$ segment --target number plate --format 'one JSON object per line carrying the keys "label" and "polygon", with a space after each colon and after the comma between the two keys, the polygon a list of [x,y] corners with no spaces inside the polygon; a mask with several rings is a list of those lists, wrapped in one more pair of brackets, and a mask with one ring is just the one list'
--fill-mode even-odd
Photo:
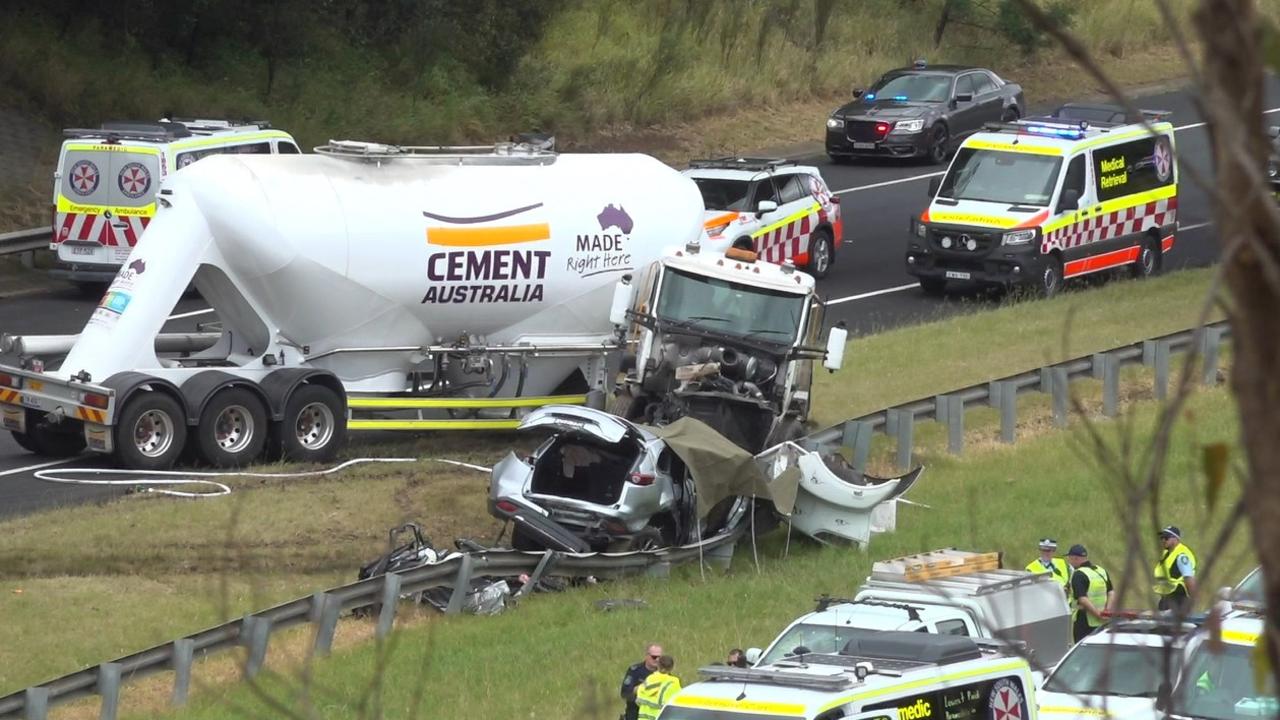
{"label": "number plate", "polygon": [[37,398],[25,395],[20,395],[20,403],[24,406],[35,409],[42,409],[39,401]]}
{"label": "number plate", "polygon": [[71,246],[70,250],[72,255],[81,256],[92,256],[96,254],[97,248],[90,246]]}
{"label": "number plate", "polygon": [[868,142],[853,142],[853,148],[859,150],[871,150],[876,148],[876,143]]}
{"label": "number plate", "polygon": [[967,280],[971,278],[971,274],[969,272],[953,271],[945,271],[945,277],[949,279],[954,279]]}

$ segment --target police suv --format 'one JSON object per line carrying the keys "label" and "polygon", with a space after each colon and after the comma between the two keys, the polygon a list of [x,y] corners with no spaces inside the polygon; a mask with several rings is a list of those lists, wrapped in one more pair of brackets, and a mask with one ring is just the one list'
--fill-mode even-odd
{"label": "police suv", "polygon": [[1256,603],[1234,602],[1217,629],[1206,625],[1189,640],[1185,664],[1171,693],[1162,693],[1157,702],[1157,717],[1170,717],[1176,720],[1237,720],[1241,718],[1275,718],[1280,712],[1280,703],[1274,676],[1270,668],[1260,667],[1267,654],[1259,651],[1265,628],[1265,606]]}
{"label": "police suv", "polygon": [[896,720],[1036,720],[1036,706],[1031,669],[1025,660],[1002,655],[991,646],[967,638],[912,632],[866,631],[853,635],[837,654],[802,654],[761,667],[743,668],[716,665],[698,670],[707,679],[685,687],[662,711],[659,720],[762,720],[769,718]]}
{"label": "police suv", "polygon": [[703,197],[705,210],[705,246],[718,252],[746,243],[765,261],[779,264],[792,263],[820,280],[828,274],[842,240],[843,228],[839,198],[833,195],[817,169],[780,159],[732,158],[693,161],[683,173],[696,183]]}
{"label": "police suv", "polygon": [[1178,178],[1172,125],[1163,119],[1167,113],[1144,111],[1142,117],[1127,117],[1122,109],[1107,106],[1065,105],[1050,116],[990,125],[964,142],[943,177],[930,182],[928,208],[911,222],[911,233],[905,258],[906,268],[926,293],[939,294],[950,280],[997,286],[1030,285],[1047,297],[1056,293],[1066,279],[1126,266],[1136,278],[1156,273],[1175,239]]}
{"label": "police suv", "polygon": [[166,119],[155,122],[109,122],[96,129],[66,129],[54,178],[53,223],[50,249],[57,254],[58,265],[50,275],[69,279],[95,290],[113,278],[156,212],[156,195],[163,178],[207,155],[227,153],[268,154],[299,154],[299,149],[292,136],[261,121],[241,123],[224,120]]}

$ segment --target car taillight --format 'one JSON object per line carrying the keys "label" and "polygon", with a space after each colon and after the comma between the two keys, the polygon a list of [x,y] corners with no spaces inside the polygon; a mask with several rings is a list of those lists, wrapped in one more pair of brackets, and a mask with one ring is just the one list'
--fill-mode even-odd
{"label": "car taillight", "polygon": [[656,477],[652,474],[633,472],[628,478],[631,483],[641,486],[648,486],[652,485]]}
{"label": "car taillight", "polygon": [[883,136],[887,134],[890,130],[891,126],[889,123],[882,122],[878,122],[875,128],[878,135]]}
{"label": "car taillight", "polygon": [[0,373],[0,386],[17,389],[21,389],[21,377],[5,373]]}
{"label": "car taillight", "polygon": [[109,402],[109,396],[97,393],[84,393],[82,397],[83,403],[88,406],[101,409],[106,409]]}
{"label": "car taillight", "polygon": [[505,513],[513,514],[518,511],[518,507],[511,501],[503,499],[496,502],[495,505],[499,510]]}

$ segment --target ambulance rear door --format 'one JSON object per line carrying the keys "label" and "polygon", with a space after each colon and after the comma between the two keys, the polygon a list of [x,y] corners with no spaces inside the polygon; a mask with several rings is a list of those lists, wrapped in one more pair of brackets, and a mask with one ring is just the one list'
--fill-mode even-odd
{"label": "ambulance rear door", "polygon": [[118,266],[124,261],[154,214],[156,193],[160,177],[160,150],[154,147],[77,141],[65,144],[61,176],[57,179],[53,243],[60,261],[80,265]]}

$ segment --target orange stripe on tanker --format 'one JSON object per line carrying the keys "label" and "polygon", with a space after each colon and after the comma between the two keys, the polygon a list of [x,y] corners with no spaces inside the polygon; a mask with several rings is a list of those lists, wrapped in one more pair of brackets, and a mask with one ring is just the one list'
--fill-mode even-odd
{"label": "orange stripe on tanker", "polygon": [[427,228],[427,243],[434,245],[460,247],[477,247],[512,244],[545,240],[551,237],[549,223],[536,223],[534,224],[476,228],[432,227]]}

